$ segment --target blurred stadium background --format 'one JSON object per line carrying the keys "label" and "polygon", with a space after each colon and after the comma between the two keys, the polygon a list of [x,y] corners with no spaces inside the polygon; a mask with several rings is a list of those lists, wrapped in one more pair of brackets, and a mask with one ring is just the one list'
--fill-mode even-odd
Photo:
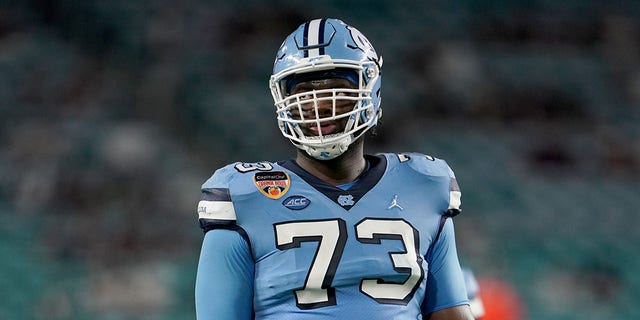
{"label": "blurred stadium background", "polygon": [[384,121],[378,137],[370,141],[369,151],[418,151],[446,159],[456,172],[463,191],[464,213],[457,220],[460,259],[481,279],[500,281],[515,290],[526,314],[519,319],[640,319],[640,213],[640,1],[465,0],[461,1],[257,1],[3,0],[0,9],[0,319],[194,319],[193,288],[201,237],[195,214],[200,184],[218,167],[233,161],[277,160],[293,156],[292,147],[277,132],[267,81],[276,50],[286,35],[305,20],[325,16],[341,18],[364,32],[385,59],[383,94]]}

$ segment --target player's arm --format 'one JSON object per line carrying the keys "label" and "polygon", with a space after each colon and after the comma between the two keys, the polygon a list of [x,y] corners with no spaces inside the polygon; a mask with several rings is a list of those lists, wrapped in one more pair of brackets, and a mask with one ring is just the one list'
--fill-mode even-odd
{"label": "player's arm", "polygon": [[440,319],[455,320],[473,320],[470,310],[463,274],[460,267],[456,248],[454,226],[451,218],[446,218],[441,231],[431,249],[427,254],[426,258],[429,263],[429,268],[427,276],[427,286],[425,300],[423,304],[423,313],[425,319],[436,320]]}
{"label": "player's arm", "polygon": [[252,319],[252,311],[254,266],[249,247],[247,243],[238,232],[232,230],[214,229],[206,233],[203,241],[197,273],[195,291],[196,316],[198,320],[225,320]]}
{"label": "player's arm", "polygon": [[253,309],[253,291],[254,265],[249,243],[245,233],[236,223],[236,214],[228,186],[233,177],[235,170],[228,168],[219,169],[203,186],[201,198],[198,207],[198,216],[200,225],[205,233],[198,266],[195,291],[195,299],[197,319],[202,320],[252,319]]}

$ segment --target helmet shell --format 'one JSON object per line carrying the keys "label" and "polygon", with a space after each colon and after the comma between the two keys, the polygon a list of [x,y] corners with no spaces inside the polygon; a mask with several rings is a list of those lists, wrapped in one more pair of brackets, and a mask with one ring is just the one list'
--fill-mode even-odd
{"label": "helmet shell", "polygon": [[[316,19],[302,24],[284,40],[277,53],[270,82],[270,87],[278,115],[279,126],[284,136],[290,139],[293,144],[309,153],[310,148],[314,150],[311,155],[319,159],[331,159],[345,151],[347,147],[370,128],[376,125],[381,113],[380,105],[381,69],[382,61],[369,41],[360,31],[338,19],[326,18],[328,19]],[[358,88],[366,93],[366,98],[356,104],[355,108],[361,110],[359,119],[353,127],[343,133],[343,137],[334,136],[329,139],[302,136],[291,129],[296,125],[289,123],[285,112],[287,97],[285,90],[285,85],[288,77],[305,73],[316,72],[331,69],[351,69],[357,71],[359,76]],[[337,145],[333,142],[339,141]]]}

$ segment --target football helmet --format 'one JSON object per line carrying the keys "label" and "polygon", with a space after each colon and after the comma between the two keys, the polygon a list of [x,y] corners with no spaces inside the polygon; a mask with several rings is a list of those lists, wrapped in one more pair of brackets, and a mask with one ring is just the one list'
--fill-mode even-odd
{"label": "football helmet", "polygon": [[[293,144],[315,158],[321,160],[333,159],[346,151],[350,145],[376,124],[381,116],[380,101],[382,58],[378,56],[370,42],[360,31],[338,19],[316,19],[303,24],[285,39],[277,53],[270,82],[270,88],[274,101],[279,129]],[[324,88],[302,92],[292,91],[296,84],[309,81],[321,81],[327,79],[344,79],[353,86],[342,88]],[[337,131],[324,133],[320,128],[328,123],[342,122]],[[319,104],[332,106],[332,111],[319,110]],[[354,105],[345,111],[343,107],[347,102]],[[314,126],[316,130],[304,130]]]}

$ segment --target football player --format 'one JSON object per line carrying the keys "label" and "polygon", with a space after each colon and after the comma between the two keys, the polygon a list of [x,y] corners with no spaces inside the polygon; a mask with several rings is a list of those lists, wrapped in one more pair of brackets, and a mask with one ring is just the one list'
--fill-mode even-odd
{"label": "football player", "polygon": [[197,319],[352,319],[397,319],[472,320],[463,275],[458,261],[452,218],[460,212],[460,192],[454,174],[445,161],[417,153],[367,155],[363,149],[365,133],[377,124],[382,114],[380,106],[382,60],[364,35],[356,29],[337,19],[316,19],[303,24],[285,39],[277,53],[270,83],[279,129],[297,148],[296,158],[278,162],[234,163],[219,169],[202,186],[202,196],[198,206],[199,222],[205,233],[198,267],[195,292]]}

